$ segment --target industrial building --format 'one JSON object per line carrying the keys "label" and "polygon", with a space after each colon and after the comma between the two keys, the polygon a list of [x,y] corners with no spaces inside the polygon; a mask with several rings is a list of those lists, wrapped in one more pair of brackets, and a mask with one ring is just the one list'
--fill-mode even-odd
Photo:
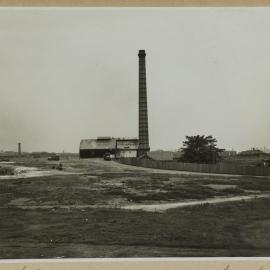
{"label": "industrial building", "polygon": [[137,157],[138,146],[138,139],[136,138],[120,138],[116,140],[116,158],[131,157]]}
{"label": "industrial building", "polygon": [[106,154],[109,153],[115,155],[116,147],[116,139],[109,137],[99,137],[96,139],[87,139],[81,140],[80,146],[80,150],[79,154],[80,158],[87,158],[102,157]]}
{"label": "industrial building", "polygon": [[80,147],[80,158],[87,158],[104,157],[104,155],[109,154],[113,155],[117,158],[128,157],[135,157],[137,156],[138,146],[138,139],[136,138],[119,138],[103,137],[99,137],[96,139],[87,139],[81,140]]}
{"label": "industrial building", "polygon": [[113,155],[117,158],[130,157],[147,157],[147,153],[150,151],[149,142],[148,123],[147,100],[146,73],[146,67],[145,60],[146,54],[144,50],[140,50],[138,55],[139,59],[139,117],[139,139],[135,138],[122,138],[100,137],[96,139],[85,139],[81,140],[80,144],[79,153],[80,158],[89,158],[102,157],[107,154]]}

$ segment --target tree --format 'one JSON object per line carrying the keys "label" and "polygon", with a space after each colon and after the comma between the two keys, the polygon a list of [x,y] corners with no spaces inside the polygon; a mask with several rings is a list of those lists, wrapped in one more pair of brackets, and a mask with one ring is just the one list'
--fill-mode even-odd
{"label": "tree", "polygon": [[225,150],[224,149],[220,149],[216,147],[217,140],[210,135],[208,136],[202,135],[198,135],[194,136],[186,136],[186,141],[183,142],[183,146],[181,150],[183,154],[180,158],[179,161],[192,163],[215,163],[220,160],[221,160],[220,153]]}

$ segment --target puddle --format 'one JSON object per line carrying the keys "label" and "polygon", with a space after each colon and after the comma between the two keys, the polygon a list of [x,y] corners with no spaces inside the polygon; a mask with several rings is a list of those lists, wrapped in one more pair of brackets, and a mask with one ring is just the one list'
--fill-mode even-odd
{"label": "puddle", "polygon": [[238,186],[236,185],[231,185],[227,184],[229,185],[223,184],[225,185],[221,184],[209,184],[204,186],[209,187],[216,190],[224,190],[232,188],[236,188]]}
{"label": "puddle", "polygon": [[7,205],[9,205],[13,206],[20,205],[24,204],[30,201],[30,199],[26,198],[18,198],[13,200]]}
{"label": "puddle", "polygon": [[132,205],[124,206],[120,207],[123,209],[132,210],[140,210],[154,212],[161,212],[174,208],[185,207],[197,205],[210,204],[215,204],[229,202],[245,200],[250,200],[258,198],[270,197],[270,194],[262,194],[260,195],[252,195],[240,196],[221,198],[215,198],[206,200],[190,201],[172,203],[168,203],[145,205]]}
{"label": "puddle", "polygon": [[[58,209],[64,209],[68,210],[77,209],[83,210],[84,209],[105,208],[113,208],[113,207],[106,205],[22,205],[13,203],[8,205],[8,206],[14,207],[26,210],[44,209],[54,211]],[[0,208],[2,208],[1,206]],[[116,208],[115,206],[114,208]]]}
{"label": "puddle", "polygon": [[37,177],[46,176],[61,175],[65,174],[69,174],[71,173],[55,170],[42,170],[36,167],[17,166],[11,166],[9,167],[14,168],[14,175],[2,175],[0,176],[0,180],[3,179],[8,179],[27,178]]}

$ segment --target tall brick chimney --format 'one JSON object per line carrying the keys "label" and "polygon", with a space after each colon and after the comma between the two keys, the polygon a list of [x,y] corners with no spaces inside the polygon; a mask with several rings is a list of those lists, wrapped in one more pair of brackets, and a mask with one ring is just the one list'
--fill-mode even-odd
{"label": "tall brick chimney", "polygon": [[21,155],[21,143],[19,141],[18,146],[18,155]]}
{"label": "tall brick chimney", "polygon": [[138,153],[138,157],[146,156],[147,152],[151,151],[150,150],[149,144],[148,123],[147,99],[146,77],[145,56],[146,56],[145,51],[146,50],[139,50],[139,55],[138,53],[139,59],[139,142]]}

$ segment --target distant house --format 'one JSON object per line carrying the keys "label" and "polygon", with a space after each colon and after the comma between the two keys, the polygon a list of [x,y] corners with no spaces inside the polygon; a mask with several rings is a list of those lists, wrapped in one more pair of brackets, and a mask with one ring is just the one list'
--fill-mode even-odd
{"label": "distant house", "polygon": [[239,157],[245,157],[250,158],[263,157],[269,155],[260,150],[256,149],[251,149],[253,150],[248,150],[240,152],[238,154]]}
{"label": "distant house", "polygon": [[[230,162],[237,163],[242,165],[257,166],[267,166],[265,165],[264,165],[264,160],[268,160],[270,158],[270,154],[258,149],[250,149],[252,150],[247,150],[240,152],[235,155],[228,157],[224,159],[224,162]],[[267,163],[267,162],[265,163],[266,165]]]}

